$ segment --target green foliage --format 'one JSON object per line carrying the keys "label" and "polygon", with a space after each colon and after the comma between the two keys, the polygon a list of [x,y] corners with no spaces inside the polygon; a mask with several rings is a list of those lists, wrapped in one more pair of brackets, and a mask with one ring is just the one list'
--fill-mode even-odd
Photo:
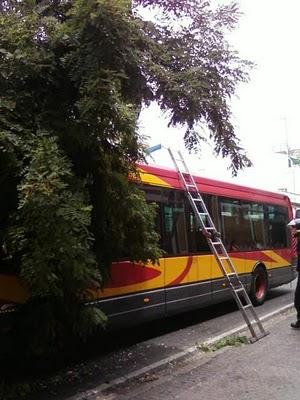
{"label": "green foliage", "polygon": [[291,157],[290,155],[289,159],[291,163],[291,165],[299,166],[300,164],[300,159],[295,157]]}
{"label": "green foliage", "polygon": [[[92,283],[102,284],[113,258],[126,255],[130,260],[155,262],[162,253],[158,246],[158,236],[154,231],[155,207],[147,204],[139,187],[128,180],[128,176],[136,176],[136,163],[144,160],[143,141],[138,129],[138,118],[142,107],[155,100],[170,117],[170,124],[186,126],[185,142],[188,148],[197,148],[199,141],[199,124],[206,124],[215,143],[215,151],[231,158],[233,171],[249,164],[230,123],[229,100],[239,82],[246,81],[249,63],[239,59],[226,42],[225,32],[236,24],[239,13],[235,4],[211,10],[210,1],[120,0],[2,0],[0,4],[0,238],[7,246],[7,252],[2,260],[1,270],[16,271],[30,290],[32,298],[23,308],[27,319],[20,318],[16,327],[17,332],[37,332],[30,345],[41,355],[47,346],[63,345],[65,334],[85,335],[105,319],[99,310],[80,306],[86,299],[86,288]],[[147,17],[145,10],[158,13],[154,21]]]}
{"label": "green foliage", "polygon": [[133,3],[143,5],[157,12],[160,17],[160,22],[154,25],[150,22],[143,25],[143,29],[148,38],[149,48],[148,52],[149,56],[144,58],[144,68],[151,83],[151,89],[153,97],[170,118],[170,125],[180,125],[186,127],[185,140],[186,145],[190,150],[198,147],[200,143],[199,127],[204,124],[209,128],[209,138],[215,142],[215,154],[220,154],[224,157],[230,157],[232,173],[236,174],[238,169],[252,165],[244,153],[234,132],[234,128],[230,121],[231,115],[229,105],[229,100],[234,93],[238,83],[247,81],[248,77],[246,71],[253,65],[249,62],[240,59],[237,54],[230,46],[226,40],[226,31],[234,29],[239,17],[238,7],[236,3],[232,3],[213,10],[209,1],[199,0],[191,1],[143,0],[137,0]]}
{"label": "green foliage", "polygon": [[91,206],[86,203],[84,187],[77,183],[72,173],[69,160],[62,155],[54,139],[38,132],[38,137],[26,143],[26,146],[29,150],[27,165],[23,172],[23,178],[18,188],[19,194],[19,203],[17,212],[16,227],[12,226],[9,241],[14,254],[19,254],[20,262],[20,274],[34,298],[42,298],[52,296],[63,300],[65,296],[76,296],[80,299],[83,295],[82,288],[87,287],[90,279],[99,280],[95,259],[90,249],[93,240],[89,231]]}
{"label": "green foliage", "polygon": [[209,345],[205,344],[205,343],[198,346],[201,351],[206,352],[213,352],[221,349],[222,348],[229,346],[236,347],[240,346],[243,344],[249,344],[249,339],[245,336],[229,336],[219,340],[215,343],[211,345]]}
{"label": "green foliage", "polygon": [[27,383],[17,383],[7,382],[3,380],[0,380],[0,398],[3,400],[8,400],[23,399],[27,399],[31,392],[31,388],[29,384]]}

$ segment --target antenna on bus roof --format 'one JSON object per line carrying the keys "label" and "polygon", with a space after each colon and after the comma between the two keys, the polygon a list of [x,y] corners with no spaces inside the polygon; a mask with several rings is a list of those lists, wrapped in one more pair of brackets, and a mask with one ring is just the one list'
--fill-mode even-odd
{"label": "antenna on bus roof", "polygon": [[[162,145],[161,144],[157,144],[157,145],[152,146],[145,149],[146,156],[151,158],[152,162],[155,163],[155,159],[152,154],[154,152],[158,150],[162,149]],[[146,158],[145,160],[146,164],[150,164],[149,163]]]}
{"label": "antenna on bus roof", "polygon": [[146,153],[149,155],[155,151],[162,149],[163,145],[162,147],[162,144],[159,144],[152,146],[146,149]]}

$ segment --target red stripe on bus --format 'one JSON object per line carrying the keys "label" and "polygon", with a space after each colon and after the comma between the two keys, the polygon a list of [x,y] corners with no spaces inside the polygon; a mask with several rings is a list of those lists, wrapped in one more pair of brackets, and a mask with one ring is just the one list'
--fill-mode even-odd
{"label": "red stripe on bus", "polygon": [[185,268],[179,276],[175,278],[172,282],[171,282],[166,286],[170,286],[178,284],[182,282],[182,281],[186,276],[190,270],[192,265],[193,257],[191,256],[189,256],[187,262],[187,264]]}
{"label": "red stripe on bus", "polygon": [[108,282],[105,286],[107,288],[113,288],[127,286],[147,281],[157,277],[162,273],[157,269],[146,266],[142,264],[138,264],[131,262],[124,262],[120,263],[116,263],[112,264],[111,269],[111,276]]}
{"label": "red stripe on bus", "polygon": [[260,261],[270,262],[274,262],[275,260],[261,251],[252,251],[247,254],[247,252],[237,252],[231,253],[229,254],[231,258],[235,258],[251,260]]}

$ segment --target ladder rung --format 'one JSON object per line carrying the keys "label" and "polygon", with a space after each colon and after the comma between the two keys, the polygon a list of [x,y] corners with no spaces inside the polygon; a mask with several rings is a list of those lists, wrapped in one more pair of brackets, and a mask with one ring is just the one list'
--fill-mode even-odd
{"label": "ladder rung", "polygon": [[246,290],[242,287],[238,288],[234,288],[233,290],[236,292],[243,292]]}
{"label": "ladder rung", "polygon": [[192,200],[196,202],[200,202],[204,203],[204,201],[202,199],[198,198],[193,198],[192,196]]}
{"label": "ladder rung", "polygon": [[252,304],[248,304],[242,307],[244,309],[253,308],[253,305]]}
{"label": "ladder rung", "polygon": [[212,242],[213,245],[220,245],[223,243],[219,241],[216,242]]}

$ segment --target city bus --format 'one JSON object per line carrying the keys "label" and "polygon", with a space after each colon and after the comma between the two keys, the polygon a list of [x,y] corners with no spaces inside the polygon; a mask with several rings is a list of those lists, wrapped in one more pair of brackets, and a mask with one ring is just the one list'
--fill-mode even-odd
{"label": "city bus", "polygon": [[[227,283],[209,247],[206,239],[201,232],[177,172],[173,170],[149,165],[139,165],[140,184],[145,193],[147,202],[157,204],[156,225],[164,255],[156,264],[145,264],[123,260],[119,260],[112,263],[109,280],[103,289],[90,289],[91,303],[98,306],[108,317],[108,328],[126,326],[200,308],[230,299],[232,295]],[[286,195],[196,176],[195,181],[218,231],[240,278],[249,294],[254,306],[263,304],[270,289],[291,282],[296,276],[296,255],[295,244],[287,225],[293,217],[292,204]],[[17,304],[26,301],[28,294],[16,277],[0,274],[0,300],[2,304],[9,303]]]}

